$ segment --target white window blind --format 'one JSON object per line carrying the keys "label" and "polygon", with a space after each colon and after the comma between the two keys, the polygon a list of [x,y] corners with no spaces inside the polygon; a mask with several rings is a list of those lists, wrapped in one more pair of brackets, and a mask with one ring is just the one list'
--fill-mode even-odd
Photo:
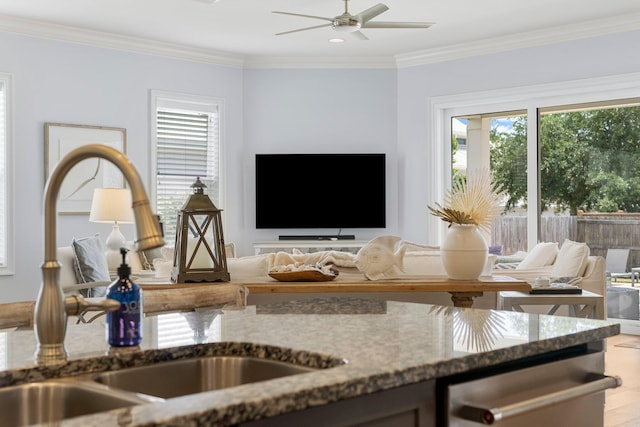
{"label": "white window blind", "polygon": [[[156,209],[164,225],[165,239],[169,243],[175,240],[177,213],[193,191],[191,186],[198,176],[207,185],[206,192],[217,207],[220,202],[220,113],[218,104],[211,104],[200,110],[201,105],[193,105],[194,109],[184,108],[190,104],[182,105],[178,102],[158,102],[156,110]],[[176,104],[183,108],[175,108]]]}
{"label": "white window blind", "polygon": [[[157,316],[157,343],[159,348],[165,348],[186,345],[190,345],[196,342],[212,342],[221,341],[221,314],[217,314],[213,318],[211,313],[197,311],[186,313],[169,313]],[[191,316],[193,322],[191,326],[186,316]]]}
{"label": "white window blind", "polygon": [[182,313],[172,313],[161,316],[158,316],[158,344],[159,348],[165,348],[193,344],[192,331]]}

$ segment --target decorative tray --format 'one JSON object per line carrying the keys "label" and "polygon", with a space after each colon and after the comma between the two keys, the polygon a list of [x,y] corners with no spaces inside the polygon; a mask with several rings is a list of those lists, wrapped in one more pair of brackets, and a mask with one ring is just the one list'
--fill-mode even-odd
{"label": "decorative tray", "polygon": [[335,279],[338,274],[325,274],[318,270],[303,270],[299,271],[277,272],[269,272],[269,276],[279,281],[286,282],[297,282],[310,281],[317,282],[330,281]]}

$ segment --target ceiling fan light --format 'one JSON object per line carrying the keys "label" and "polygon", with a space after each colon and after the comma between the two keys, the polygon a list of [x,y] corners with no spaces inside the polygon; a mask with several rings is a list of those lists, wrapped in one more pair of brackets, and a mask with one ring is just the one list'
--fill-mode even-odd
{"label": "ceiling fan light", "polygon": [[340,26],[333,26],[332,28],[336,31],[338,32],[349,33],[357,31],[360,29],[360,25],[356,26],[352,26],[342,25]]}
{"label": "ceiling fan light", "polygon": [[347,18],[348,19],[343,19],[339,18],[335,19],[332,24],[332,28],[336,31],[341,32],[345,32],[349,33],[352,32],[357,31],[361,28],[361,24],[358,20]]}
{"label": "ceiling fan light", "polygon": [[331,43],[342,43],[346,40],[342,38],[330,38],[328,41]]}

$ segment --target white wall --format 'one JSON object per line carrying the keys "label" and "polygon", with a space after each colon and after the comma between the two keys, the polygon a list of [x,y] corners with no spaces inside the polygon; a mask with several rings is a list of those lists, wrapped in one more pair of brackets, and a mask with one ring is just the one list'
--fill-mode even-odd
{"label": "white wall", "polygon": [[[434,193],[432,171],[439,169],[449,160],[433,156],[434,147],[426,144],[429,138],[430,125],[427,121],[429,114],[428,104],[431,97],[487,91],[504,88],[525,86],[631,73],[640,71],[640,57],[635,53],[640,45],[640,31],[636,31],[496,54],[402,69],[398,70],[398,118],[399,196],[399,232],[404,238],[434,244],[438,243],[438,237],[428,233],[429,224],[439,223],[437,219],[427,213],[427,205],[442,201]],[[443,144],[450,144],[450,141],[439,141]]]}
{"label": "white wall", "polygon": [[[149,185],[149,90],[154,89],[225,98],[226,102],[226,129],[227,201],[225,207],[225,239],[238,243],[241,254],[251,253],[251,241],[275,239],[279,231],[255,230],[253,191],[254,184],[253,161],[256,152],[386,152],[388,168],[388,226],[386,230],[342,230],[366,239],[382,232],[398,235],[417,242],[436,242],[436,237],[427,235],[427,222],[436,220],[427,213],[427,205],[434,202],[429,173],[447,159],[435,158],[426,142],[429,133],[428,104],[429,97],[640,71],[640,60],[635,53],[640,43],[640,31],[397,70],[244,70],[5,34],[0,34],[0,71],[14,74],[15,207],[16,274],[0,278],[0,302],[35,299],[40,280],[39,267],[43,260],[42,197],[44,182],[44,122],[55,122],[122,127],[127,129],[127,153]],[[106,236],[110,226],[88,223],[87,216],[61,217],[58,226],[58,245],[68,244],[73,236],[84,236],[98,231]],[[134,234],[130,225],[122,229],[129,238]]]}
{"label": "white wall", "polygon": [[[256,153],[385,153],[387,166],[387,229],[344,229],[342,234],[355,234],[357,239],[368,239],[380,234],[397,232],[398,203],[397,198],[397,155],[396,150],[397,128],[397,83],[395,70],[246,70],[244,76],[244,120],[245,124],[244,165],[245,180],[242,195],[244,207],[242,222],[245,232],[241,234],[240,249],[246,253],[250,250],[252,241],[277,240],[279,234],[337,234],[339,230],[255,230],[255,186],[254,157]],[[355,191],[367,182],[345,182],[343,187],[322,189],[329,204],[333,191]],[[283,197],[296,197],[286,192],[286,183],[282,185]],[[331,173],[330,164],[326,173]]]}
{"label": "white wall", "polygon": [[[14,223],[16,241],[15,256],[15,275],[0,277],[0,302],[35,300],[40,282],[40,266],[43,261],[43,222],[42,203],[44,183],[44,122],[52,122],[120,127],[127,129],[127,153],[149,188],[149,92],[154,89],[225,98],[226,102],[226,157],[230,164],[242,165],[242,70],[186,61],[179,61],[151,56],[5,34],[0,34],[0,70],[14,75],[14,138],[15,190]],[[58,223],[58,245],[68,245],[74,236],[79,237],[99,232],[105,237],[110,231],[109,225],[88,223],[88,215],[76,216],[60,216]],[[228,233],[232,239],[238,228],[234,221],[234,212],[239,212],[239,203],[231,197],[228,206],[223,207],[228,215]],[[240,181],[240,170],[229,168],[231,182]],[[131,240],[134,236],[133,226],[122,226],[123,233]]]}

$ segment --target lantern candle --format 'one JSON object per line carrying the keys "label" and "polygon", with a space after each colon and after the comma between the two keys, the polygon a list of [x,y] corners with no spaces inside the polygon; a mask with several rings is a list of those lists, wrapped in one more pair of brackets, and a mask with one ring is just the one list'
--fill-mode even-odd
{"label": "lantern candle", "polygon": [[198,238],[189,238],[187,244],[187,263],[193,258],[190,267],[192,269],[203,268],[210,269],[214,267],[214,264],[204,244],[201,243],[198,247],[194,258],[193,254],[197,244],[200,239]]}

